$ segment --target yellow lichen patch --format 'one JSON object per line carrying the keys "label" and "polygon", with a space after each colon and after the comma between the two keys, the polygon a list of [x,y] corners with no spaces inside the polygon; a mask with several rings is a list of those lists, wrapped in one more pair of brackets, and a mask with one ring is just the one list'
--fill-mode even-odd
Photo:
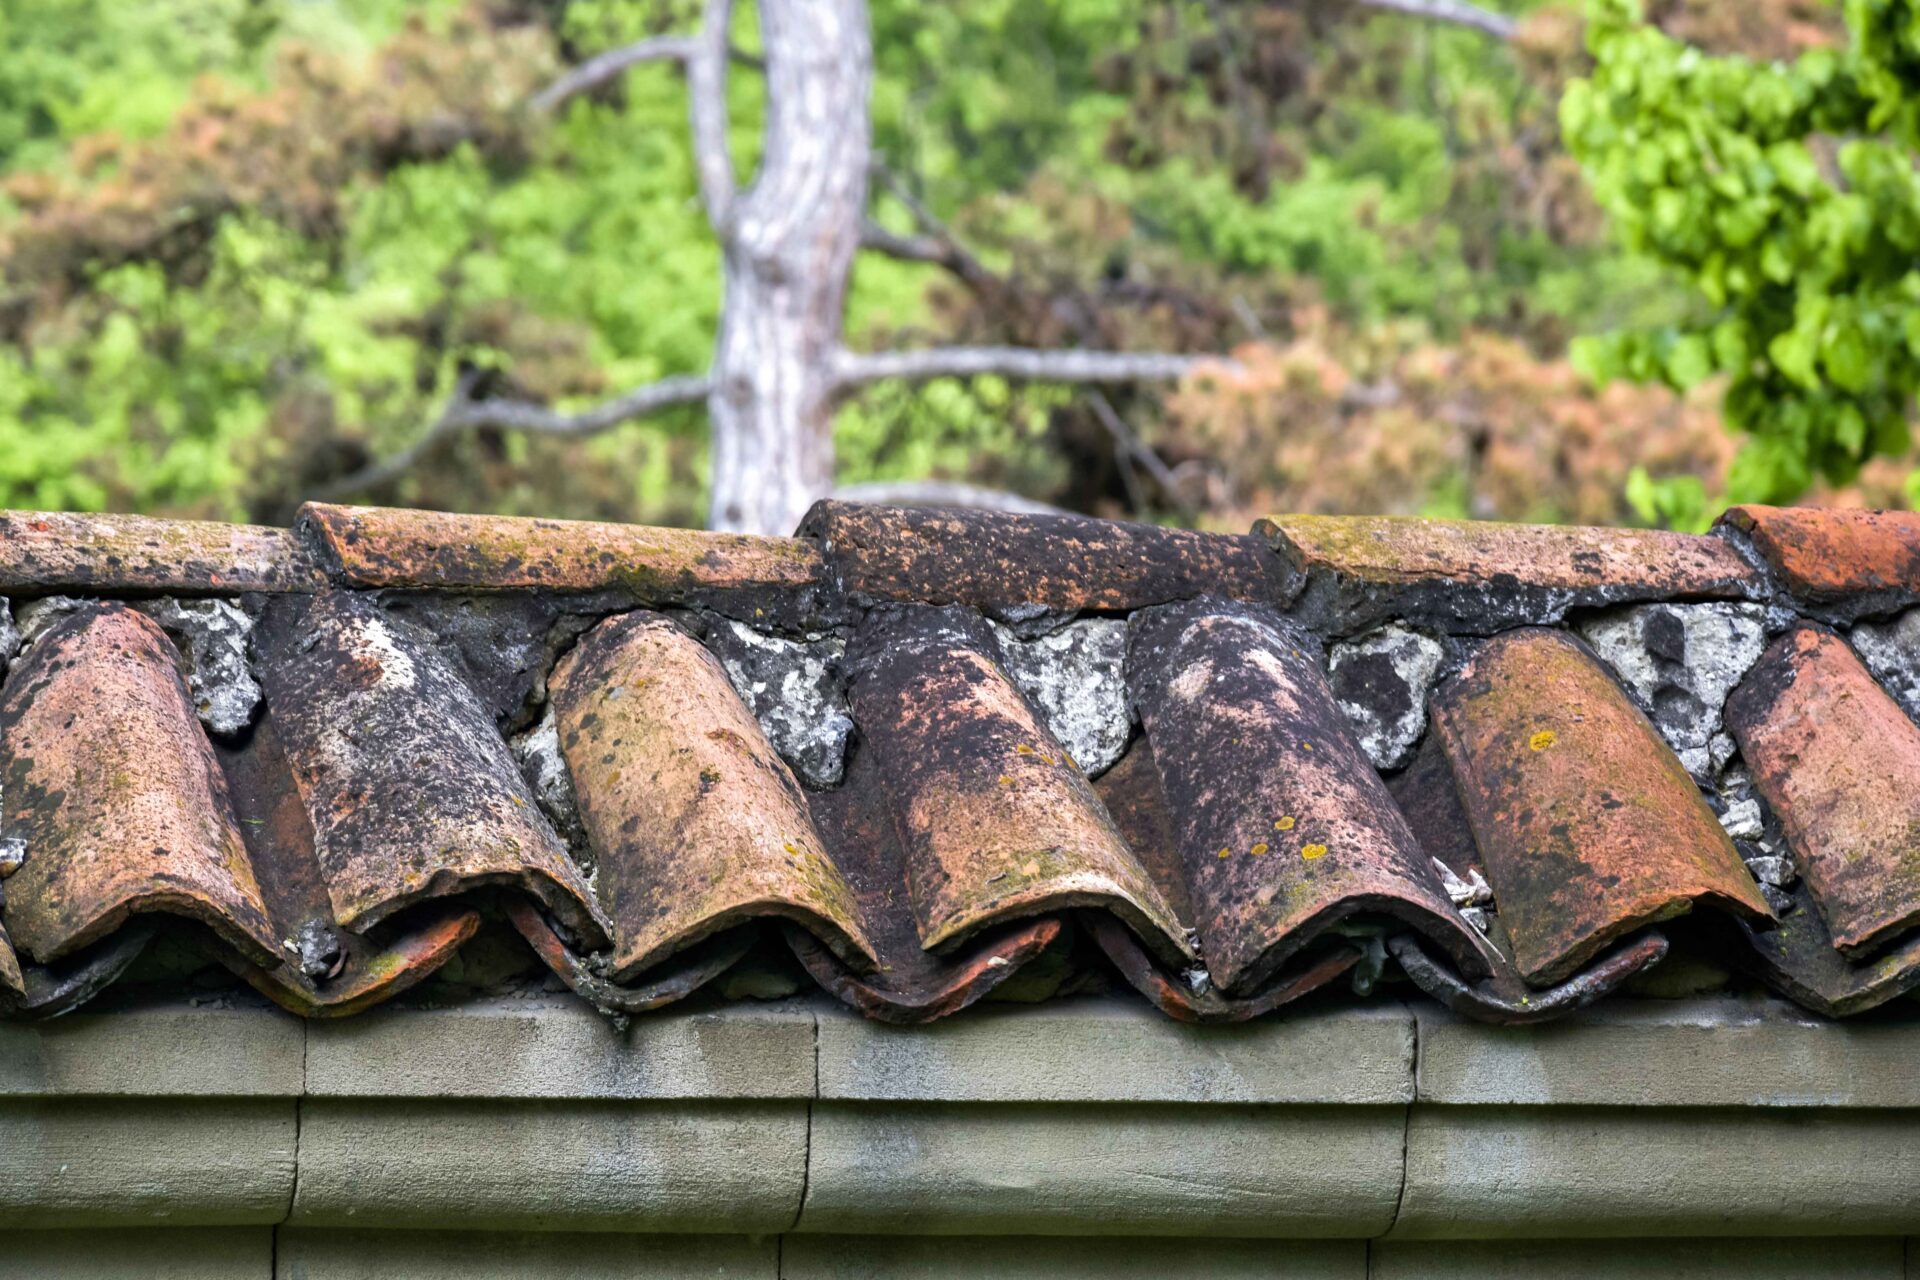
{"label": "yellow lichen patch", "polygon": [[1027,756],[1036,755],[1035,749],[1030,746],[1025,744],[1020,744],[1015,747],[1016,754]]}
{"label": "yellow lichen patch", "polygon": [[1223,859],[1228,858],[1232,852],[1229,846],[1222,846],[1217,853],[1217,857]]}
{"label": "yellow lichen patch", "polygon": [[1296,824],[1296,820],[1292,815],[1282,817],[1275,821],[1274,826],[1275,830],[1283,832],[1292,830]]}
{"label": "yellow lichen patch", "polygon": [[1542,730],[1533,734],[1528,741],[1529,749],[1535,752],[1541,752],[1553,746],[1557,740],[1557,734],[1551,730]]}
{"label": "yellow lichen patch", "polygon": [[1313,743],[1309,742],[1302,742],[1302,751],[1311,752],[1315,749]]}
{"label": "yellow lichen patch", "polygon": [[1268,852],[1270,847],[1268,843],[1264,842],[1257,842],[1250,848],[1250,853],[1255,856],[1265,855]]}
{"label": "yellow lichen patch", "polygon": [[1003,774],[998,776],[998,783],[1003,786],[1012,786],[1014,779],[1009,775]]}
{"label": "yellow lichen patch", "polygon": [[1311,860],[1317,859],[1326,855],[1329,849],[1325,844],[1317,843],[1307,844],[1302,848],[1301,855],[1304,859]]}

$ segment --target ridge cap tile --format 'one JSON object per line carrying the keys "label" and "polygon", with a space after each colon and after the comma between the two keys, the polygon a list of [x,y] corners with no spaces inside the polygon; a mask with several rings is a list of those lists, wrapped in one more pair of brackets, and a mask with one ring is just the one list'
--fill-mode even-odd
{"label": "ridge cap tile", "polygon": [[1258,539],[1248,535],[1209,533],[1067,514],[1035,515],[952,508],[896,508],[823,500],[809,510],[796,533],[819,543],[838,591],[859,603],[963,604],[997,613],[1024,608],[1116,611],[1206,594],[1286,603],[1299,585]]}
{"label": "ridge cap tile", "polygon": [[1716,521],[1715,532],[1743,536],[1789,596],[1821,614],[1843,619],[1884,612],[1920,600],[1920,513],[1901,511],[1767,506],[1754,504],[1730,508]]}
{"label": "ridge cap tile", "polygon": [[325,577],[290,530],[208,521],[187,521],[135,515],[0,511],[0,591],[45,594],[54,591],[92,588],[108,591],[172,591],[193,594],[315,590],[324,585]]}

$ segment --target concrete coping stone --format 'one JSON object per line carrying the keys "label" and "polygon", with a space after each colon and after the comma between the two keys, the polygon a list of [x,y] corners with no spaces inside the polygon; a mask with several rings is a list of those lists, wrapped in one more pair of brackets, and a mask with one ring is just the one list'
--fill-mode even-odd
{"label": "concrete coping stone", "polygon": [[481,1000],[443,1008],[387,1008],[350,1020],[305,1022],[267,1006],[195,1007],[182,1000],[33,1023],[0,1023],[0,1098],[119,1097],[263,1097],[609,1099],[817,1099],[858,1102],[1645,1107],[1920,1108],[1920,1010],[1830,1023],[1771,998],[1609,1002],[1545,1027],[1501,1028],[1472,1023],[1433,1005],[1388,1001],[1212,1028],[1174,1023],[1129,998],[1085,998],[1032,1007],[985,1007],[928,1027],[900,1028],[872,1022],[821,998],[709,1006],[640,1016],[622,1033],[572,999],[546,996]]}

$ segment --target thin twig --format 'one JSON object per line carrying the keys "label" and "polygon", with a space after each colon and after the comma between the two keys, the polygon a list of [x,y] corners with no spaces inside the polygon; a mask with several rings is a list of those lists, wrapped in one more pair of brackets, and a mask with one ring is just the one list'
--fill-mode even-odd
{"label": "thin twig", "polygon": [[529,105],[537,112],[548,112],[577,96],[599,87],[636,65],[661,61],[686,62],[693,54],[695,39],[685,36],[660,36],[639,41],[595,56],[573,68],[533,98]]}
{"label": "thin twig", "polygon": [[1195,514],[1178,489],[1175,477],[1156,452],[1144,444],[1117,412],[1104,392],[1096,388],[1087,394],[1096,416],[1114,439],[1118,449],[1124,450],[1129,459],[1138,463],[1147,470],[1177,510],[1189,518]]}

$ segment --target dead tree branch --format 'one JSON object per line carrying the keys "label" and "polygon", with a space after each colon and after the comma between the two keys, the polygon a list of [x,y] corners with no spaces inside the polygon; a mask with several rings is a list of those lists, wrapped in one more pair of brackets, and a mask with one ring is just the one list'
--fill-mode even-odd
{"label": "dead tree branch", "polygon": [[1355,0],[1362,7],[1393,12],[1408,16],[1466,27],[1503,41],[1512,39],[1517,25],[1514,19],[1464,0]]}
{"label": "dead tree branch", "polygon": [[576,66],[532,99],[529,104],[534,111],[542,113],[551,111],[575,97],[591,91],[612,80],[633,66],[659,61],[688,62],[695,48],[695,39],[684,36],[661,36],[644,40],[600,54]]}
{"label": "dead tree branch", "polygon": [[1017,380],[1062,383],[1102,383],[1175,380],[1204,367],[1236,368],[1235,362],[1217,356],[1146,352],[1119,352],[1077,349],[1039,349],[991,346],[953,346],[910,351],[865,353],[841,352],[835,366],[836,383],[843,391],[887,379],[922,381],[942,377],[1001,376]]}
{"label": "dead tree branch", "polygon": [[697,180],[704,209],[715,232],[724,241],[728,238],[735,191],[735,179],[728,144],[728,115],[725,84],[733,0],[706,0],[701,27],[693,39],[693,47],[686,61],[689,101],[689,117]]}
{"label": "dead tree branch", "polygon": [[673,406],[704,401],[712,386],[707,375],[682,375],[665,378],[583,411],[571,414],[524,402],[501,399],[475,400],[469,398],[478,373],[463,373],[443,410],[424,434],[403,449],[323,487],[313,495],[318,500],[364,491],[402,476],[437,445],[456,436],[487,427],[532,434],[569,437],[589,436]]}

